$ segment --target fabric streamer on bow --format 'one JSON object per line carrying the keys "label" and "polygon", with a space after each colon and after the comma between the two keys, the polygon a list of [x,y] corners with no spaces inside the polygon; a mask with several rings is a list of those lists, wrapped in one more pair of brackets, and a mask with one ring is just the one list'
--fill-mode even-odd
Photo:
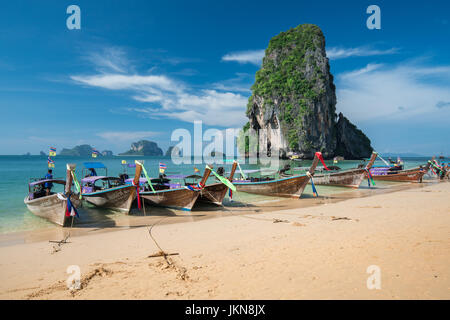
{"label": "fabric streamer on bow", "polygon": [[136,188],[137,197],[138,205],[138,209],[141,210],[142,208],[140,195],[139,191],[140,193],[140,186],[138,181],[138,184],[135,184],[134,180],[133,183],[133,184]]}
{"label": "fabric streamer on bow", "polygon": [[316,152],[315,154],[321,162],[325,170],[330,171],[330,170],[326,165],[325,163],[321,152]]}
{"label": "fabric streamer on bow", "polygon": [[194,191],[201,191],[204,187],[205,185],[202,183],[201,182],[197,183],[197,184],[193,186],[194,185],[189,185],[185,187],[188,189]]}
{"label": "fabric streamer on bow", "polygon": [[312,189],[314,196],[318,197],[318,193],[316,189],[315,185],[313,181],[313,177],[311,173],[308,171],[306,174],[310,179],[311,184],[312,188]]}
{"label": "fabric streamer on bow", "polygon": [[72,217],[74,216],[79,217],[79,215],[75,207],[71,202],[70,197],[70,193],[68,197],[64,192],[64,197],[65,195],[67,201],[66,214],[65,212],[66,217]]}
{"label": "fabric streamer on bow", "polygon": [[149,185],[153,192],[154,194],[155,192],[155,191],[151,182],[151,180],[147,173],[147,172],[145,168],[142,163],[138,162],[140,161],[135,160],[135,163],[140,165]]}
{"label": "fabric streamer on bow", "polygon": [[224,184],[229,188],[234,191],[236,191],[236,187],[227,179],[223,177],[216,173],[213,169],[208,166],[205,167],[210,170],[217,178],[220,182]]}
{"label": "fabric streamer on bow", "polygon": [[368,177],[368,185],[370,189],[371,184],[371,182],[374,187],[375,185],[375,183],[372,175],[370,171],[371,170],[366,168],[365,170],[366,170]]}
{"label": "fabric streamer on bow", "polygon": [[229,197],[231,201],[232,199],[233,194],[231,189],[229,187]]}
{"label": "fabric streamer on bow", "polygon": [[71,171],[71,174],[73,178],[74,182],[75,185],[79,194],[80,201],[82,198],[82,190],[78,181],[76,175],[74,171]]}
{"label": "fabric streamer on bow", "polygon": [[247,180],[247,178],[243,171],[242,170],[239,163],[237,161],[237,165],[239,169],[241,175],[244,180]]}

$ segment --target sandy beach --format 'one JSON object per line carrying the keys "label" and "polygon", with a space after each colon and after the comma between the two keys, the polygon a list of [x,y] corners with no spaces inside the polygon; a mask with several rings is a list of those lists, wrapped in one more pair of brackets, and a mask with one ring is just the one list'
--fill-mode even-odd
{"label": "sandy beach", "polygon": [[[450,183],[444,182],[430,185],[416,186],[397,191],[307,207],[284,209],[275,205],[269,210],[230,213],[210,219],[190,219],[177,223],[165,223],[170,217],[154,217],[150,226],[137,225],[120,231],[74,235],[55,252],[54,243],[49,243],[49,239],[0,247],[0,299],[450,299]],[[69,291],[66,285],[67,269],[71,265],[79,266],[81,273],[81,290]],[[367,289],[367,267],[376,265],[380,271],[380,289]],[[148,257],[162,250],[170,255],[166,257]]]}

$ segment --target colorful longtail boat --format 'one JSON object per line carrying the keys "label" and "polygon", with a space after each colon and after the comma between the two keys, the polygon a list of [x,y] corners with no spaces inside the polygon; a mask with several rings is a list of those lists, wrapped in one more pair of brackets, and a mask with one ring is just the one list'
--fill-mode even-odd
{"label": "colorful longtail boat", "polygon": [[367,175],[367,170],[370,170],[377,157],[377,153],[373,152],[369,161],[367,165],[363,168],[358,168],[327,173],[314,175],[314,183],[317,185],[323,185],[338,186],[354,188],[358,188]]}
{"label": "colorful longtail boat", "polygon": [[423,177],[428,171],[430,166],[430,162],[424,167],[422,166],[415,168],[403,170],[396,170],[391,167],[374,167],[369,170],[374,180],[390,181],[397,182],[422,182]]}
{"label": "colorful longtail boat", "polygon": [[[134,185],[126,184],[125,180],[120,178],[107,176],[107,168],[100,162],[93,162],[91,163],[85,163],[85,169],[91,170],[92,169],[105,169],[106,175],[102,176],[95,175],[91,176],[87,176],[81,180],[82,186],[82,199],[95,206],[120,211],[128,214],[135,198],[136,200],[136,188]],[[140,172],[136,175],[139,177]],[[137,167],[135,171],[139,171]]]}
{"label": "colorful longtail boat", "polygon": [[[71,188],[73,180],[72,173],[76,166],[75,164],[67,164],[67,173],[66,180],[50,179],[45,179],[34,181],[29,183],[29,195],[23,200],[29,210],[35,215],[54,223],[64,227],[71,226],[75,217],[68,214],[68,209],[73,206],[75,209],[81,206],[81,201],[78,194],[72,193]],[[45,189],[45,185],[50,183],[65,185],[64,193],[60,193],[50,192],[47,196]],[[68,199],[70,203],[68,208]]]}
{"label": "colorful longtail boat", "polygon": [[[205,187],[200,193],[198,200],[202,202],[212,203],[218,205],[222,205],[223,199],[225,198],[226,194],[229,189],[224,183],[219,182],[207,185]],[[234,174],[236,170],[237,164],[234,160],[228,180],[233,181]]]}
{"label": "colorful longtail boat", "polygon": [[305,174],[275,179],[269,178],[263,181],[253,180],[234,180],[233,182],[238,192],[243,192],[271,196],[282,197],[299,198],[303,192],[311,177],[313,176],[321,154],[320,152],[316,152],[313,162],[307,173]]}
{"label": "colorful longtail boat", "polygon": [[[147,186],[143,191],[140,191],[140,197],[142,197],[146,203],[153,205],[177,209],[187,211],[191,210],[198,198],[211,172],[211,170],[207,167],[201,180],[197,185],[169,185],[161,183],[161,184],[152,185],[154,190],[150,190]],[[140,167],[140,164],[136,165]]]}

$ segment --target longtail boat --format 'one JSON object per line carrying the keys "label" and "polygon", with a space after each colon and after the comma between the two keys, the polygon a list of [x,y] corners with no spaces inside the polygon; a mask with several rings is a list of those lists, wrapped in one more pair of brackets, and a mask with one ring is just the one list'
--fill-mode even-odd
{"label": "longtail boat", "polygon": [[[67,173],[66,180],[52,179],[37,179],[29,183],[29,194],[25,197],[24,202],[29,210],[35,215],[54,223],[64,227],[72,225],[77,208],[81,206],[81,201],[78,194],[72,193],[71,188],[73,180],[72,173],[75,170],[76,164],[67,164]],[[51,192],[47,195],[45,188],[49,183],[54,184],[64,185],[64,193],[59,193]]]}
{"label": "longtail boat", "polygon": [[[113,177],[107,176],[107,168],[101,162],[91,162],[89,163],[84,163],[83,175],[84,177],[85,169],[89,170],[94,169],[95,174],[95,169],[104,169],[106,172],[105,176],[91,175],[86,176],[81,180],[82,186],[82,199],[95,206],[120,211],[128,214],[135,198],[136,200],[136,187],[133,185],[127,184],[123,177]],[[140,172],[136,174],[139,178]],[[141,170],[136,167],[136,171]]]}
{"label": "longtail boat", "polygon": [[[188,183],[184,185],[180,184],[170,183],[170,179],[153,179],[145,186],[144,190],[139,192],[139,196],[143,198],[144,201],[152,205],[167,207],[186,211],[190,211],[197,200],[211,172],[210,168],[206,167],[202,178],[200,182],[196,184],[190,184]],[[137,167],[142,165],[137,163]]]}
{"label": "longtail boat", "polygon": [[[215,183],[207,185],[201,191],[198,200],[202,202],[212,203],[218,205],[222,205],[224,199],[229,188],[228,186],[221,182],[217,182],[219,183]],[[237,162],[234,160],[228,180],[231,182],[233,179],[237,166]]]}
{"label": "longtail boat", "polygon": [[300,175],[294,175],[289,177],[279,178],[268,178],[270,177],[242,180],[234,180],[233,183],[235,186],[237,191],[242,192],[271,196],[282,197],[299,198],[303,192],[311,177],[314,175],[315,169],[319,161],[320,152],[316,152],[313,162],[307,173]]}
{"label": "longtail boat", "polygon": [[390,181],[397,182],[421,182],[424,175],[428,172],[430,166],[430,162],[424,167],[422,166],[415,168],[403,170],[396,170],[395,167],[373,167],[369,170],[374,180]]}
{"label": "longtail boat", "polygon": [[321,174],[314,175],[314,183],[317,185],[323,185],[338,186],[354,188],[358,188],[366,176],[367,174],[367,170],[370,170],[377,157],[377,153],[373,152],[370,159],[368,163],[365,167],[339,171]]}

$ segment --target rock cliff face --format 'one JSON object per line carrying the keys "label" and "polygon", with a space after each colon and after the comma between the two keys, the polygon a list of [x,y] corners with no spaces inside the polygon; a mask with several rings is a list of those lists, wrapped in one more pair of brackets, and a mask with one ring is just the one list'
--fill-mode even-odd
{"label": "rock cliff face", "polygon": [[163,155],[163,151],[158,146],[155,142],[144,140],[142,140],[138,142],[132,143],[131,148],[130,150],[124,153],[119,154],[121,155],[132,155],[153,156],[161,156]]}
{"label": "rock cliff face", "polygon": [[366,158],[372,152],[372,148],[369,140],[361,130],[360,130],[354,125],[341,113],[339,113],[338,120],[336,126],[337,147],[335,151],[335,154],[342,156],[346,159],[353,159]]}
{"label": "rock cliff face", "polygon": [[[270,40],[261,68],[256,74],[255,81],[247,107],[248,127],[256,130],[261,129],[280,129],[273,131],[267,131],[267,146],[263,144],[265,137],[260,134],[260,150],[270,149],[275,141],[279,141],[278,147],[282,157],[289,152],[297,152],[301,158],[313,158],[315,151],[321,151],[326,159],[335,156],[342,150],[346,152],[347,158],[369,157],[372,150],[370,142],[360,130],[357,135],[355,126],[342,120],[341,125],[337,127],[336,116],[336,97],[334,84],[325,50],[325,39],[323,33],[316,25],[305,24],[281,33]],[[360,138],[364,146],[358,147],[348,145],[360,143]],[[340,130],[340,139],[338,142],[338,130]],[[356,132],[351,133],[344,130],[351,130]],[[280,137],[271,137],[275,134]]]}

